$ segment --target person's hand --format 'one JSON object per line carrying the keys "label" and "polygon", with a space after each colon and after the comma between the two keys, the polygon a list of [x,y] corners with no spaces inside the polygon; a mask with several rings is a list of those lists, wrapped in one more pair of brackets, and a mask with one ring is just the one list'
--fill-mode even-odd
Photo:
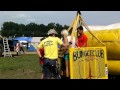
{"label": "person's hand", "polygon": [[72,45],[72,42],[70,40],[69,45]]}
{"label": "person's hand", "polygon": [[77,47],[79,49],[82,47]]}
{"label": "person's hand", "polygon": [[39,58],[43,60],[44,58],[45,57],[41,57]]}
{"label": "person's hand", "polygon": [[39,55],[39,58],[41,58],[43,57]]}
{"label": "person's hand", "polygon": [[58,51],[60,51],[60,48],[58,48]]}

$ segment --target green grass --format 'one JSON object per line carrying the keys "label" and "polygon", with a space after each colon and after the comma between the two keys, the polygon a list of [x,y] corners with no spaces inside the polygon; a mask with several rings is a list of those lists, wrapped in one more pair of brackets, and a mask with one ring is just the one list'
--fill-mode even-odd
{"label": "green grass", "polygon": [[7,57],[3,58],[5,57],[0,57],[0,79],[40,79],[41,75],[41,69],[39,63],[38,56],[36,55],[21,55],[17,57]]}

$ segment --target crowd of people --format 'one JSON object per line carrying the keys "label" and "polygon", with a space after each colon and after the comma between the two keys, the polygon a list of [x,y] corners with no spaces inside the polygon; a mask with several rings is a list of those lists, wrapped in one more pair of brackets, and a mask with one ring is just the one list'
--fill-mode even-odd
{"label": "crowd of people", "polygon": [[[42,39],[36,50],[40,60],[40,63],[42,67],[42,74],[41,79],[51,79],[51,77],[54,77],[56,79],[70,79],[70,75],[69,62],[69,48],[73,48],[78,47],[76,48],[86,47],[88,46],[87,43],[88,38],[87,37],[84,33],[83,27],[81,26],[77,28],[77,38],[73,38],[67,33],[63,33],[68,31],[66,30],[62,30],[61,35],[62,38],[61,39],[57,37],[58,32],[57,34],[56,30],[52,29],[49,30],[47,34],[48,36],[46,38]],[[58,58],[62,59],[60,60],[61,62],[61,67],[59,71],[58,67]],[[59,58],[59,53],[60,51],[62,55],[61,54]]]}

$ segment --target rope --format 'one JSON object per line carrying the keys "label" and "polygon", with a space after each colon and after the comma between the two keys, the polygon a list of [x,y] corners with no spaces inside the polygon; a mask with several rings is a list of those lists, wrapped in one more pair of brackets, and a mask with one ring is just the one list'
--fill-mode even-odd
{"label": "rope", "polygon": [[68,29],[68,33],[70,31],[73,26],[73,29],[71,35],[71,42],[73,39],[73,37],[77,38],[77,33],[75,36],[75,31],[77,27],[78,24],[83,25],[84,25],[84,26],[92,36],[96,39],[104,46],[106,45],[96,37],[91,31],[88,27],[85,22],[82,18],[81,16],[81,12],[79,11],[77,11],[77,14],[74,20],[71,25]]}
{"label": "rope", "polygon": [[96,38],[104,47],[106,45],[101,41],[93,34],[84,21],[80,15],[79,15],[83,25],[84,25],[84,26],[92,36]]}

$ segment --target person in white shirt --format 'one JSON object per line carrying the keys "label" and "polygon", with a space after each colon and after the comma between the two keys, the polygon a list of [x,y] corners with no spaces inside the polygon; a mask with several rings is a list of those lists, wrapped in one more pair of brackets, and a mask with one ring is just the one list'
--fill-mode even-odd
{"label": "person in white shirt", "polygon": [[19,55],[20,47],[20,43],[18,41],[16,44],[15,50],[17,54],[18,55]]}
{"label": "person in white shirt", "polygon": [[[65,49],[63,52],[64,52],[64,57],[62,59],[62,63],[61,61],[62,65],[62,66],[61,70],[62,68],[61,73],[61,75],[64,79],[64,75],[66,79],[69,79],[70,78],[70,74],[68,73],[70,73],[69,66],[69,50],[67,49],[71,48],[75,48],[75,38],[72,39],[71,36],[68,36],[68,32],[65,28],[64,30],[62,30],[61,34],[62,36],[62,40],[65,44],[69,44],[70,45],[66,48]],[[65,72],[65,76],[64,73],[63,72]],[[64,37],[63,38],[63,36],[64,36]],[[64,68],[63,69],[63,67],[64,67]]]}

